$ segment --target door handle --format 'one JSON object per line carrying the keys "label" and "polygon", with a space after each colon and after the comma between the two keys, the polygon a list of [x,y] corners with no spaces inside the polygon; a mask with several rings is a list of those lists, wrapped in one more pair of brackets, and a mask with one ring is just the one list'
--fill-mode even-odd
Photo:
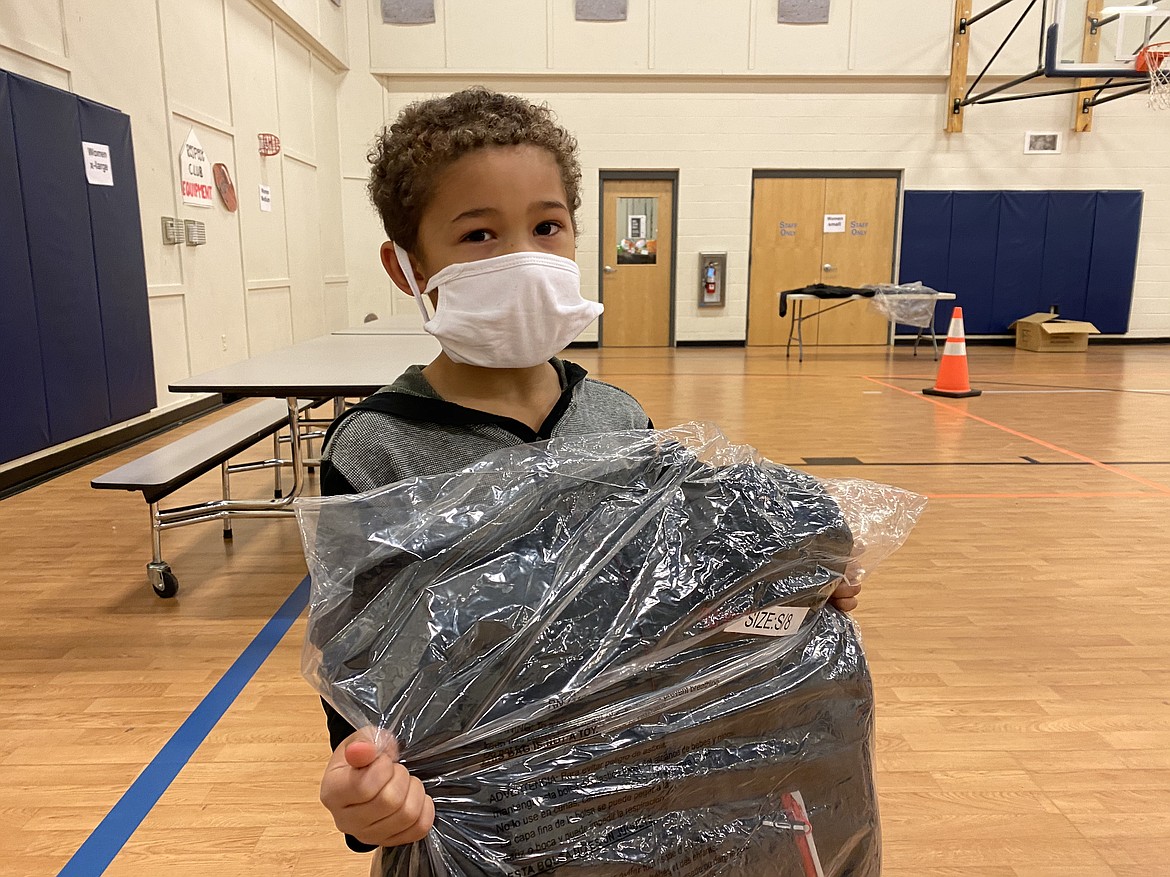
{"label": "door handle", "polygon": [[611,266],[606,265],[603,269],[604,273],[608,275],[611,274],[616,273],[617,269]]}
{"label": "door handle", "polygon": [[830,272],[835,271],[835,266],[831,264],[827,263],[823,265],[823,271]]}

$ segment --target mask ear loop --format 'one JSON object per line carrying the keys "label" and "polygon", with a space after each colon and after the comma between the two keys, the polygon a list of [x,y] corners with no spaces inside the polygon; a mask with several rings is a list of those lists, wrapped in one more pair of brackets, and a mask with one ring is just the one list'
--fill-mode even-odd
{"label": "mask ear loop", "polygon": [[424,297],[418,286],[414,277],[414,273],[407,252],[395,242],[394,249],[398,263],[406,278],[409,286],[425,323],[434,318],[429,314],[424,301]]}

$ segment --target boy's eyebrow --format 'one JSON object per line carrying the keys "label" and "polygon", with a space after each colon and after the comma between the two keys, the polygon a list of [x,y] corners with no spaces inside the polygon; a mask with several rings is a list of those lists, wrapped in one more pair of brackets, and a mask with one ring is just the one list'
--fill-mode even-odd
{"label": "boy's eyebrow", "polygon": [[[499,211],[491,207],[480,207],[471,209],[461,212],[450,221],[453,223],[470,218],[477,218],[498,213]],[[532,203],[531,207],[541,210],[554,209],[559,209],[568,212],[567,206],[564,202],[556,200],[544,200]]]}
{"label": "boy's eyebrow", "polygon": [[467,218],[478,218],[487,215],[499,212],[493,208],[487,207],[481,207],[464,211],[450,220],[454,223]]}

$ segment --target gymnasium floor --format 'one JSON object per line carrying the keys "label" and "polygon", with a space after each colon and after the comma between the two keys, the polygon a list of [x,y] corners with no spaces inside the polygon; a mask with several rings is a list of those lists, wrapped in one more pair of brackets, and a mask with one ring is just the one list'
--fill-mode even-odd
{"label": "gymnasium floor", "polygon": [[[869,579],[857,613],[878,687],[877,741],[886,877],[1148,877],[1170,868],[1170,592],[1166,546],[1170,524],[1170,346],[1097,346],[1085,354],[1034,354],[1003,347],[969,347],[972,381],[986,395],[963,401],[929,399],[918,392],[935,378],[935,362],[903,347],[813,350],[802,365],[770,350],[573,351],[573,360],[637,395],[658,425],[707,419],[776,460],[825,476],[863,477],[928,494],[928,511],[906,546]],[[0,875],[94,874],[127,875],[366,875],[367,860],[345,850],[316,798],[327,747],[319,704],[298,671],[303,617],[285,633],[278,611],[305,576],[298,537],[290,521],[237,521],[234,543],[226,548],[214,524],[164,533],[164,549],[183,585],[177,600],[159,600],[144,581],[149,545],[145,505],[137,495],[91,491],[88,479],[176,435],[180,430],[0,502],[5,561],[0,576],[0,689]],[[236,495],[268,491],[270,475],[240,477]],[[194,501],[217,491],[214,475],[176,497]]]}

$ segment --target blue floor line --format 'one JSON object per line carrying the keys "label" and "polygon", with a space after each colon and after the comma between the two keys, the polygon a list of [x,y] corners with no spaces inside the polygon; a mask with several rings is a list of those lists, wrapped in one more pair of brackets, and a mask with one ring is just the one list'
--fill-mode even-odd
{"label": "blue floor line", "polygon": [[97,877],[104,872],[172,782],[278,644],[307,605],[310,579],[306,576],[269,621],[142,772],[63,868],[57,877]]}

